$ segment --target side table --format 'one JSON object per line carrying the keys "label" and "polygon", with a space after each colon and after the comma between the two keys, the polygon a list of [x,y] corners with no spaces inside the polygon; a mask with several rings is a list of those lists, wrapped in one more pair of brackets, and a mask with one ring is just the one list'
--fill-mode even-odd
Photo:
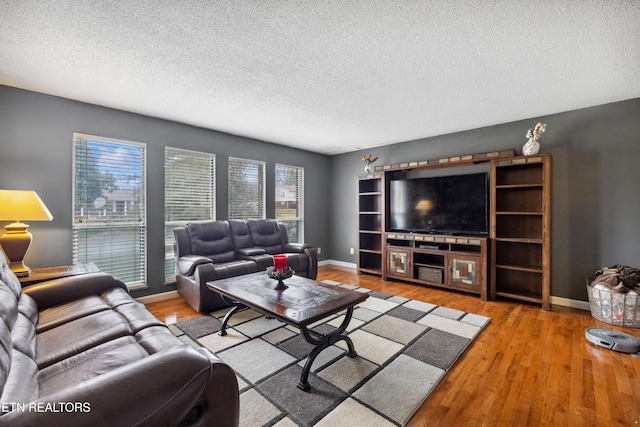
{"label": "side table", "polygon": [[32,268],[30,276],[19,277],[19,281],[23,287],[45,281],[71,276],[81,275],[100,271],[98,267],[92,262],[85,264],[79,264],[67,266],[60,266],[40,268]]}

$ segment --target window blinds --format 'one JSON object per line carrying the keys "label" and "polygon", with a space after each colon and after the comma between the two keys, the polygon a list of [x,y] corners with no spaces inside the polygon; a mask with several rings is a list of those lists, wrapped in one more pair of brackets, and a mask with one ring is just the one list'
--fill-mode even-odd
{"label": "window blinds", "polygon": [[165,182],[165,281],[172,281],[175,276],[174,236],[173,229],[179,226],[184,226],[189,222],[201,220],[215,220],[215,155],[211,154],[166,147],[164,164]]}
{"label": "window blinds", "polygon": [[100,270],[116,276],[132,288],[146,284],[146,224],[145,145],[143,144],[81,134],[74,134],[73,147],[73,263],[94,262]]}
{"label": "window blinds", "polygon": [[277,164],[275,170],[275,175],[276,181],[275,185],[276,219],[284,224],[287,229],[290,242],[304,242],[304,169],[300,167],[289,166]]}
{"label": "window blinds", "polygon": [[265,218],[265,162],[256,161],[230,157],[228,165],[228,197],[229,219]]}

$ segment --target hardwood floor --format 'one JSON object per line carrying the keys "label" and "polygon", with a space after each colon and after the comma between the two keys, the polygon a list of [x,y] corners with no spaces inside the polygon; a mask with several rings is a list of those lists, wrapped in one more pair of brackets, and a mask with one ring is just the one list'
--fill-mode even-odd
{"label": "hardwood floor", "polygon": [[[504,300],[485,302],[474,296],[399,282],[385,281],[370,275],[357,275],[354,270],[334,267],[320,267],[318,280],[328,279],[491,317],[491,321],[447,374],[409,422],[409,427],[428,426],[626,426],[640,425],[640,359],[593,345],[584,338],[584,330],[590,326],[618,330],[640,338],[640,330],[616,327],[596,320],[586,311],[554,306],[550,312],[542,311],[539,306]],[[162,321],[170,323],[194,317],[198,314],[179,298],[146,305]]]}

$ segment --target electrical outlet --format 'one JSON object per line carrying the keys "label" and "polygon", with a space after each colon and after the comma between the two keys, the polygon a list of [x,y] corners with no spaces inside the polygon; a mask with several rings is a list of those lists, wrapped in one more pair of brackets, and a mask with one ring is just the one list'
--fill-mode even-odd
{"label": "electrical outlet", "polygon": [[321,254],[322,253],[322,249],[323,248],[319,247],[317,249],[317,254]]}
{"label": "electrical outlet", "polygon": [[355,249],[354,248],[350,248],[350,254],[355,254]]}

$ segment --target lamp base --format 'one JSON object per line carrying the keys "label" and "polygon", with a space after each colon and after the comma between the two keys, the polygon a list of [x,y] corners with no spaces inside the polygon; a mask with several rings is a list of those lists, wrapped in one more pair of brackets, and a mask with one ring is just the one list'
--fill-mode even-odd
{"label": "lamp base", "polygon": [[31,271],[30,267],[26,266],[23,261],[17,261],[15,262],[11,262],[10,261],[9,266],[13,273],[18,277],[26,277],[30,276],[31,272]]}
{"label": "lamp base", "polygon": [[5,226],[6,233],[0,237],[0,243],[9,262],[9,266],[16,276],[21,277],[29,276],[31,272],[30,268],[24,264],[23,260],[32,240],[32,234],[28,231],[29,225],[21,222],[17,222]]}

